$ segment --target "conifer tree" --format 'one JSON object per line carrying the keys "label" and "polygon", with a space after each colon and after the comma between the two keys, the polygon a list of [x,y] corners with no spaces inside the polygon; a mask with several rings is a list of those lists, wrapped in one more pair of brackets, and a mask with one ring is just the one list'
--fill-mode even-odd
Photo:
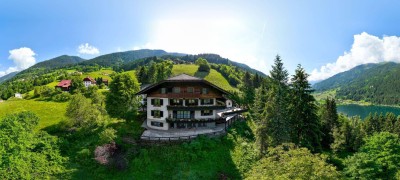
{"label": "conifer tree", "polygon": [[268,103],[266,104],[265,113],[262,124],[267,127],[267,132],[269,137],[270,145],[275,146],[279,145],[283,143],[290,142],[290,130],[288,112],[288,74],[287,70],[283,66],[283,62],[279,55],[277,55],[274,61],[275,61],[270,72],[271,80],[271,87],[268,92]]}
{"label": "conifer tree", "polygon": [[291,134],[292,142],[301,146],[306,147],[312,151],[319,151],[321,147],[320,143],[321,137],[320,124],[319,119],[317,115],[317,108],[314,97],[311,94],[313,91],[307,79],[309,75],[305,71],[299,64],[292,78],[291,91],[291,101],[290,105],[291,121]]}
{"label": "conifer tree", "polygon": [[335,99],[331,98],[327,98],[321,109],[320,119],[321,121],[322,141],[321,143],[324,148],[330,148],[331,142],[332,144],[334,140],[333,135],[333,130],[339,126],[337,110]]}

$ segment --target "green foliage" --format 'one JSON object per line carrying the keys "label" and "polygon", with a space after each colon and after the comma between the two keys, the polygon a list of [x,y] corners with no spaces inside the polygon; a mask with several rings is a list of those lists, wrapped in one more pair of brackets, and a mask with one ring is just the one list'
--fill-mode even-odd
{"label": "green foliage", "polygon": [[198,71],[201,72],[210,72],[210,66],[207,60],[203,58],[198,58],[195,62],[195,64],[199,66]]}
{"label": "green foliage", "polygon": [[57,94],[52,97],[52,100],[56,102],[66,102],[70,100],[71,98],[71,94],[67,92],[62,92],[58,94]]}
{"label": "green foliage", "polygon": [[117,137],[116,132],[116,130],[112,128],[107,128],[103,130],[99,135],[100,144],[104,144],[112,142]]}
{"label": "green foliage", "polygon": [[317,108],[316,103],[314,98],[311,94],[313,90],[311,89],[311,85],[309,84],[307,79],[309,75],[305,71],[299,64],[291,80],[292,82],[290,85],[291,89],[290,91],[291,97],[289,109],[291,118],[291,131],[290,129],[292,142],[301,146],[309,149],[312,151],[320,151],[321,149],[320,141],[321,141],[320,121],[317,115]]}
{"label": "green foliage", "polygon": [[322,142],[321,143],[324,148],[329,148],[330,144],[334,142],[333,133],[333,129],[338,127],[339,126],[337,110],[335,99],[331,98],[326,98],[324,104],[318,109],[320,109],[319,116],[321,123],[322,138]]}
{"label": "green foliage", "polygon": [[346,167],[344,172],[349,176],[356,179],[377,179],[381,178],[386,179],[395,179],[396,174],[400,168],[400,140],[398,135],[393,134],[386,132],[381,132],[373,135],[365,140],[365,144],[361,147],[359,152],[350,157],[345,161]]}
{"label": "green foliage", "polygon": [[323,155],[316,154],[312,154],[308,149],[304,148],[296,148],[294,144],[285,144],[272,148],[268,149],[268,154],[263,158],[257,162],[247,174],[246,179],[340,179],[340,174],[335,167],[327,163],[326,162],[327,157]]}
{"label": "green foliage", "polygon": [[58,141],[56,137],[48,135],[46,132],[34,130],[39,121],[38,117],[32,113],[28,112],[23,112],[7,116],[0,121],[0,179],[47,179],[56,177],[65,170],[63,164],[66,159],[60,155],[57,145]]}
{"label": "green foliage", "polygon": [[90,99],[85,98],[82,94],[77,94],[72,96],[71,100],[67,107],[66,114],[73,126],[80,128],[87,129],[91,128],[91,129],[104,124],[107,119],[106,118],[99,109],[102,107],[94,106],[92,105]]}
{"label": "green foliage", "polygon": [[106,110],[110,116],[115,117],[127,119],[131,119],[135,116],[138,106],[139,100],[135,93],[139,91],[140,88],[136,78],[133,78],[127,74],[116,74],[113,79],[109,86],[110,90],[106,98]]}
{"label": "green foliage", "polygon": [[63,67],[70,65],[76,64],[80,62],[84,61],[86,60],[79,57],[75,56],[62,55],[62,56],[57,57],[52,59],[40,62],[32,66],[31,68],[44,68],[51,69]]}
{"label": "green foliage", "polygon": [[265,109],[265,115],[261,116],[261,121],[260,128],[264,128],[267,133],[268,139],[263,140],[267,142],[261,142],[261,151],[262,153],[264,148],[265,150],[267,145],[274,146],[287,142],[290,142],[290,129],[288,113],[288,108],[289,104],[288,99],[288,91],[289,89],[287,81],[288,81],[288,73],[286,69],[284,69],[282,61],[279,55],[277,55],[271,72],[271,86],[268,91],[268,97]]}
{"label": "green foliage", "polygon": [[336,152],[354,152],[358,150],[363,143],[363,139],[365,136],[364,132],[362,129],[362,122],[360,118],[358,117],[352,117],[350,120],[342,115],[340,116],[339,117],[339,121],[338,125],[333,127],[332,132],[332,136],[334,140],[330,145],[332,150]]}

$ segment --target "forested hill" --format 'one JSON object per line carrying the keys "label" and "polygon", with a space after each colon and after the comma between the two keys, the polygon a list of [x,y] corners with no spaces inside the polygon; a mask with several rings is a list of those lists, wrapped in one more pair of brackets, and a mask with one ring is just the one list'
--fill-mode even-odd
{"label": "forested hill", "polygon": [[[193,63],[199,58],[203,58],[207,60],[210,63],[220,64],[231,65],[238,67],[246,71],[248,71],[254,74],[258,74],[264,77],[266,76],[264,73],[257,70],[251,68],[247,65],[242,63],[237,63],[239,62],[232,61],[226,58],[224,58],[217,54],[199,54],[197,55],[188,55],[180,57],[179,58],[179,59],[184,61]],[[177,58],[175,57],[168,57],[172,59]]]}
{"label": "forested hill", "polygon": [[31,67],[31,69],[34,68],[46,68],[50,69],[62,67],[69,65],[75,64],[86,60],[77,56],[73,56],[63,55],[52,59],[40,62]]}
{"label": "forested hill", "polygon": [[334,89],[336,89],[336,97],[342,99],[348,99],[358,101],[362,100],[378,104],[399,105],[400,103],[400,64],[389,62],[387,63],[369,64],[358,66],[348,71],[336,75],[321,82],[315,84],[314,87],[317,91],[324,91]]}
{"label": "forested hill", "polygon": [[20,72],[13,72],[4,76],[0,77],[0,83],[1,83],[7,80],[12,78],[13,77]]}
{"label": "forested hill", "polygon": [[117,64],[122,64],[139,59],[150,57],[155,57],[153,56],[159,57],[164,55],[181,56],[185,55],[186,54],[174,53],[169,53],[163,50],[158,50],[140,49],[142,50],[137,50],[121,52],[117,52],[109,54],[102,55],[89,60],[81,63],[83,65],[97,65],[109,67],[107,66],[113,66]]}

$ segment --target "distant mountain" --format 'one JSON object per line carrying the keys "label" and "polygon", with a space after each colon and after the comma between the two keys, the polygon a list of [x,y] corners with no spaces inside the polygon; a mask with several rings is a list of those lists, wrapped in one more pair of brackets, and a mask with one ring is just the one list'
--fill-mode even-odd
{"label": "distant mountain", "polygon": [[185,54],[175,53],[169,53],[163,50],[156,50],[143,49],[139,50],[135,50],[131,51],[119,52],[108,54],[102,55],[86,61],[81,63],[83,65],[94,65],[96,64],[102,66],[112,66],[118,63],[122,64],[125,63],[139,59],[150,57],[155,57],[153,56],[159,57],[165,55],[182,56]]}
{"label": "distant mountain", "polygon": [[317,91],[324,91],[334,89],[336,89],[336,94],[337,98],[354,100],[357,101],[363,100],[377,104],[400,105],[400,64],[389,62],[388,63],[368,64],[358,66],[348,71],[340,73],[332,77],[318,83],[313,86]]}
{"label": "distant mountain", "polygon": [[73,56],[63,55],[52,59],[40,62],[29,68],[32,68],[30,69],[39,68],[45,68],[50,69],[62,67],[69,65],[80,63],[81,62],[86,60],[77,56]]}
{"label": "distant mountain", "polygon": [[10,73],[4,76],[0,77],[0,85],[3,81],[4,82],[9,79],[10,79],[15,76],[15,75],[19,73],[20,72],[13,72],[11,73]]}

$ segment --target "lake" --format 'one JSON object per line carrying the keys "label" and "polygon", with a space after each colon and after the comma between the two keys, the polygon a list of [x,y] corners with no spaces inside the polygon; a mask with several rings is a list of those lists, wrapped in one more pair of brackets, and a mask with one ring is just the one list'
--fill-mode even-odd
{"label": "lake", "polygon": [[337,108],[338,113],[342,113],[347,115],[350,116],[354,116],[358,115],[359,116],[363,119],[369,115],[369,113],[373,113],[377,112],[378,114],[382,113],[385,114],[388,112],[393,112],[396,116],[400,115],[400,108],[398,107],[380,106],[378,105],[364,106],[353,104],[350,104],[346,105],[338,105]]}

